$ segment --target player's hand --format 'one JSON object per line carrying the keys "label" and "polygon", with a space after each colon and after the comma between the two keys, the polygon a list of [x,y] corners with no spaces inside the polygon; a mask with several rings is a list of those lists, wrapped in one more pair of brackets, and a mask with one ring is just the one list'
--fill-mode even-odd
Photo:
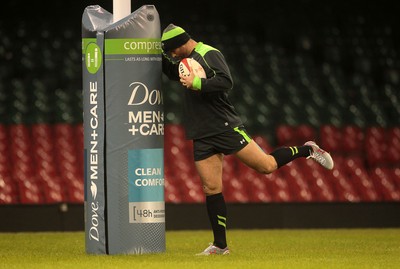
{"label": "player's hand", "polygon": [[193,89],[192,87],[194,78],[195,76],[191,69],[190,71],[190,75],[188,76],[184,76],[180,74],[179,77],[180,75],[180,81],[184,87],[188,88],[189,89]]}

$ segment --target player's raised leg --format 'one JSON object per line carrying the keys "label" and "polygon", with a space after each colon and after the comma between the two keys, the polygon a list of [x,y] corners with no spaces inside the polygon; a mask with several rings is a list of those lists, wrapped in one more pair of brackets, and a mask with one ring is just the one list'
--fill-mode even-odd
{"label": "player's raised leg", "polygon": [[247,146],[235,154],[241,161],[250,167],[261,173],[268,174],[273,172],[277,169],[300,157],[311,158],[318,163],[327,169],[332,169],[334,164],[330,154],[323,150],[313,141],[306,142],[303,146],[281,147],[268,154],[266,154],[252,139]]}

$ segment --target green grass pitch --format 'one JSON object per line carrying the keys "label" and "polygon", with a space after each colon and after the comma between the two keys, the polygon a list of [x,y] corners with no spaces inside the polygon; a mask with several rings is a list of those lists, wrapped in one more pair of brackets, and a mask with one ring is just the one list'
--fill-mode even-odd
{"label": "green grass pitch", "polygon": [[315,229],[293,230],[279,229],[281,230],[228,230],[228,241],[231,251],[230,256],[195,256],[194,254],[203,250],[211,239],[211,231],[168,231],[166,235],[167,249],[165,253],[138,255],[89,255],[85,253],[84,232],[6,233],[0,233],[0,269],[25,268],[54,268],[58,269],[67,268],[75,269],[80,268],[100,269],[107,268],[139,268],[152,269],[171,268],[175,269],[206,268],[302,268],[400,268],[400,229]]}

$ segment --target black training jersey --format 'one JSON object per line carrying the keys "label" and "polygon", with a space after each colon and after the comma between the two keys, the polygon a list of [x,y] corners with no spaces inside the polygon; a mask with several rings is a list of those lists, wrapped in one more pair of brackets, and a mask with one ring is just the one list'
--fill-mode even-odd
{"label": "black training jersey", "polygon": [[[233,87],[233,81],[230,72],[223,55],[220,51],[208,45],[199,42],[188,58],[194,59],[201,64],[205,71],[207,78],[201,78],[201,86],[199,90],[193,90],[184,88],[184,96],[183,123],[186,133],[187,139],[197,139],[215,135],[236,127],[242,125],[241,120],[228,98],[228,93]],[[178,71],[179,62],[175,62],[163,55],[163,72],[172,80],[180,81]]]}

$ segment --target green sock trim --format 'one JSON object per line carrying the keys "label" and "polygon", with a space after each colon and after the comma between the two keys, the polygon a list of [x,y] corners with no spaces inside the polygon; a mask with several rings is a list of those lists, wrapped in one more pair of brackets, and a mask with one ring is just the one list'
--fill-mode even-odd
{"label": "green sock trim", "polygon": [[292,156],[298,153],[298,151],[297,147],[288,147],[290,148],[292,152]]}
{"label": "green sock trim", "polygon": [[226,217],[225,217],[218,215],[217,216],[218,220],[218,224],[226,228]]}

